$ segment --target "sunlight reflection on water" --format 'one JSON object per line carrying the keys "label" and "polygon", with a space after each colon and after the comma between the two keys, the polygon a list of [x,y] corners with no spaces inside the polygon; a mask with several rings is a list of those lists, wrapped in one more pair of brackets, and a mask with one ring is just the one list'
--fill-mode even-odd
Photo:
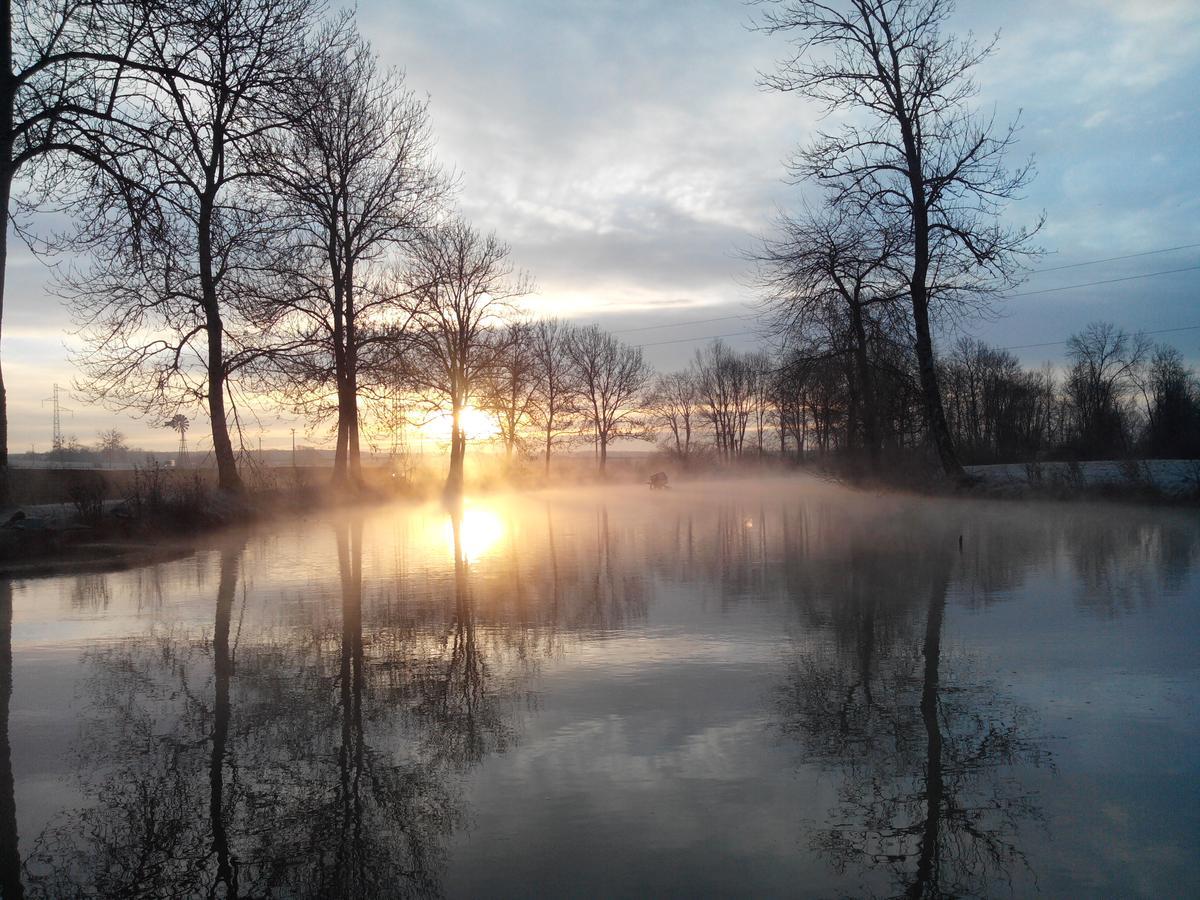
{"label": "sunlight reflection on water", "polygon": [[856,493],[812,482],[778,481],[550,491],[469,498],[457,519],[439,504],[329,513],[221,538],[192,557],[132,571],[5,583],[12,624],[1,663],[14,684],[6,724],[15,786],[0,837],[20,851],[19,876],[32,896],[229,893],[325,896],[724,893],[841,895],[1045,893],[1055,895],[1193,892],[1199,836],[1199,524],[1189,512],[1123,507],[946,502]]}

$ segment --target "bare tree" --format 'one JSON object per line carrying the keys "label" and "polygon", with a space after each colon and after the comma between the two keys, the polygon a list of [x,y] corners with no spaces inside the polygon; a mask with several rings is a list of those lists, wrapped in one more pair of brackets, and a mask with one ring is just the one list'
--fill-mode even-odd
{"label": "bare tree", "polygon": [[247,185],[262,176],[256,147],[296,118],[293,96],[304,91],[303,62],[309,52],[308,33],[321,9],[318,0],[204,0],[192,3],[149,4],[147,37],[130,50],[140,69],[129,77],[139,96],[92,133],[98,155],[121,162],[121,179],[104,168],[86,199],[89,215],[81,239],[95,261],[91,274],[67,281],[67,292],[78,302],[81,327],[90,344],[81,358],[90,394],[112,405],[147,412],[169,412],[199,399],[207,404],[220,488],[236,492],[242,488],[229,431],[231,376],[243,368],[264,340],[262,324],[243,314],[243,306],[262,292],[273,245],[262,210],[254,205]]}
{"label": "bare tree", "polygon": [[512,462],[514,454],[522,445],[522,432],[529,420],[539,382],[534,340],[535,326],[528,322],[520,321],[511,323],[496,335],[497,342],[495,364],[486,381],[483,400],[484,405],[495,417],[508,463]]}
{"label": "bare tree", "polygon": [[1140,333],[1132,335],[1110,323],[1096,322],[1090,324],[1081,332],[1070,337],[1067,343],[1067,356],[1073,362],[1066,379],[1066,395],[1074,416],[1075,436],[1080,450],[1102,454],[1109,454],[1127,449],[1130,438],[1128,403],[1137,387],[1140,371],[1148,360],[1151,349],[1149,340]]}
{"label": "bare tree", "polygon": [[794,52],[765,83],[775,89],[797,92],[853,119],[836,134],[823,133],[792,163],[795,176],[813,178],[827,189],[830,200],[881,227],[908,236],[896,268],[907,283],[913,319],[916,355],[929,434],[946,473],[961,477],[962,471],[941,404],[931,333],[932,314],[956,315],[986,308],[989,300],[1018,281],[1023,256],[1031,251],[1029,230],[1003,227],[997,220],[1006,203],[1018,195],[1032,175],[1031,162],[1009,171],[1004,156],[1015,140],[1015,125],[997,129],[994,120],[976,115],[970,105],[977,91],[971,72],[994,48],[945,35],[941,29],[954,9],[953,0],[850,0],[837,4],[807,0],[777,0],[759,23],[764,32],[793,35]]}
{"label": "bare tree", "polygon": [[644,359],[641,349],[624,343],[597,325],[575,329],[570,335],[569,352],[580,387],[585,417],[593,432],[597,443],[600,472],[606,471],[608,446],[613,439],[640,434],[641,428],[638,414],[643,392],[651,376],[651,369]]}
{"label": "bare tree", "polygon": [[718,455],[729,460],[741,455],[746,429],[750,415],[753,388],[750,367],[746,358],[734,351],[718,338],[696,352],[694,363],[697,374],[702,414],[710,423]]}
{"label": "bare tree", "polygon": [[[53,200],[64,184],[58,164],[67,154],[94,162],[89,142],[80,138],[80,132],[90,128],[94,120],[108,116],[119,93],[122,73],[137,66],[128,59],[128,48],[145,36],[146,4],[97,3],[93,0],[4,0],[0,12],[0,325],[3,315],[9,229],[11,225],[31,245],[32,237],[24,226],[24,216]],[[8,486],[8,419],[4,381],[0,371],[0,503],[6,498]]]}
{"label": "bare tree", "polygon": [[1146,436],[1147,451],[1154,456],[1167,457],[1193,457],[1200,454],[1200,385],[1193,370],[1187,367],[1179,350],[1168,345],[1157,345],[1149,365],[1144,392],[1146,399],[1148,425]]}
{"label": "bare tree", "polygon": [[854,358],[856,382],[851,398],[856,419],[862,422],[864,443],[873,464],[879,463],[880,437],[871,358],[871,343],[878,328],[886,327],[896,304],[906,291],[890,266],[899,242],[894,233],[869,228],[842,209],[829,208],[797,218],[784,218],[781,223],[782,237],[765,242],[757,258],[760,264],[760,284],[766,293],[765,302],[775,330],[786,338],[803,340],[819,329],[839,339],[844,330]]}
{"label": "bare tree", "polygon": [[698,429],[700,414],[700,396],[697,375],[693,367],[686,370],[658,375],[649,393],[647,404],[653,426],[668,433],[667,444],[681,461],[686,463],[692,454],[693,430]]}
{"label": "bare tree", "polygon": [[750,421],[754,428],[757,455],[761,457],[765,452],[765,438],[768,424],[773,414],[771,399],[771,382],[774,365],[771,355],[763,350],[748,355],[746,361],[750,386]]}
{"label": "bare tree", "polygon": [[545,475],[549,475],[552,449],[569,438],[577,427],[576,417],[579,411],[579,386],[570,356],[570,329],[558,319],[542,319],[533,326],[532,351],[538,377],[530,408],[533,423],[543,437]]}
{"label": "bare tree", "polygon": [[290,124],[264,156],[265,184],[289,233],[300,269],[294,276],[295,289],[278,298],[274,315],[284,332],[290,331],[289,352],[271,362],[297,390],[289,393],[308,409],[331,388],[336,395],[337,437],[334,468],[334,482],[361,482],[359,402],[360,374],[374,345],[395,331],[380,324],[395,314],[394,298],[386,291],[371,290],[366,273],[392,249],[411,241],[418,231],[428,226],[448,191],[433,161],[426,103],[406,88],[401,73],[381,70],[371,46],[359,38],[345,39],[341,22],[331,26],[318,42],[326,49],[310,60],[305,93],[298,98]]}
{"label": "bare tree", "polygon": [[507,246],[491,234],[484,235],[462,221],[456,220],[425,233],[417,240],[406,275],[405,298],[410,322],[402,358],[394,360],[403,378],[433,406],[444,409],[448,404],[451,415],[451,458],[445,492],[452,495],[461,494],[467,438],[461,414],[485,388],[485,379],[495,370],[499,353],[495,334],[513,312],[513,300],[531,290],[527,279],[514,273]]}

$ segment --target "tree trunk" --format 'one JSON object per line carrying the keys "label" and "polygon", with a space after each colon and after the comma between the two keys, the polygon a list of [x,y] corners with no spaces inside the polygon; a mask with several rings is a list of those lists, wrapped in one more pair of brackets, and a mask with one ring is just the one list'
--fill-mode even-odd
{"label": "tree trunk", "polygon": [[347,371],[346,350],[346,331],[343,298],[343,283],[334,260],[337,258],[331,255],[332,307],[332,340],[334,375],[337,399],[337,438],[332,478],[334,486],[344,486],[348,480],[349,433],[345,414],[346,406],[346,375]]}
{"label": "tree trunk", "polygon": [[0,580],[0,896],[7,898],[23,898],[24,894],[21,878],[21,861],[18,842],[18,830],[15,799],[15,789],[9,733],[9,724],[13,666],[11,634],[13,612],[12,605],[13,596],[11,583],[7,580]]}
{"label": "tree trunk", "polygon": [[218,485],[221,490],[237,493],[242,492],[243,484],[237,471],[236,460],[229,435],[225,406],[225,362],[223,352],[223,326],[213,273],[211,237],[211,224],[214,200],[210,193],[203,198],[198,226],[199,236],[198,244],[201,288],[204,308],[207,343],[208,385],[208,403],[213,444],[218,471]]}
{"label": "tree trunk", "polygon": [[957,456],[945,416],[937,376],[930,332],[927,306],[923,284],[920,290],[914,281],[912,289],[914,320],[916,335],[915,346],[927,427],[945,473],[953,477],[962,477],[964,472]]}
{"label": "tree trunk", "polygon": [[340,400],[344,407],[340,412],[345,416],[347,439],[348,475],[351,483],[360,488],[362,483],[359,420],[357,402],[357,339],[355,302],[353,288],[353,264],[348,262],[345,267],[346,281],[343,291],[345,302],[345,396]]}
{"label": "tree trunk", "polygon": [[[2,330],[5,293],[9,213],[9,203],[11,191],[11,176],[6,172],[0,174],[0,335]],[[9,473],[7,396],[3,378],[2,365],[0,367],[0,508],[8,503],[10,495]],[[11,145],[7,142],[0,150],[0,165],[7,165],[11,151]],[[11,121],[11,107],[6,116]]]}
{"label": "tree trunk", "polygon": [[[0,331],[2,331],[7,267],[7,244],[12,180],[13,176],[13,129],[15,108],[15,86],[12,70],[12,0],[4,0],[0,11]],[[10,496],[9,473],[7,400],[2,369],[0,366],[0,506],[7,504]]]}
{"label": "tree trunk", "polygon": [[608,437],[606,432],[598,432],[599,456],[599,470],[602,475],[606,472],[607,452]]}
{"label": "tree trunk", "polygon": [[461,424],[461,403],[457,400],[452,400],[452,423],[451,454],[449,471],[444,491],[446,495],[453,497],[461,496],[463,491],[464,477],[465,437],[462,431]]}
{"label": "tree trunk", "polygon": [[858,372],[860,405],[862,416],[864,439],[872,468],[878,468],[880,454],[876,404],[873,386],[873,380],[868,359],[867,341],[861,308],[858,303],[851,303],[851,321],[855,336],[855,359]]}
{"label": "tree trunk", "polygon": [[910,289],[916,337],[915,345],[927,427],[945,473],[953,477],[962,477],[964,473],[958,459],[946,421],[938,383],[929,325],[927,280],[930,259],[928,210],[922,161],[917,147],[912,125],[904,109],[898,115],[906,156],[913,215],[914,260]]}

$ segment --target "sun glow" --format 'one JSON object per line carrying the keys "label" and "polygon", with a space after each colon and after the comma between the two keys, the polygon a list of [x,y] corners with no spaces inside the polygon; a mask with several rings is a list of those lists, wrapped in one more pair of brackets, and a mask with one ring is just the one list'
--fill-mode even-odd
{"label": "sun glow", "polygon": [[[462,514],[459,530],[462,554],[465,562],[473,562],[485,555],[497,544],[504,534],[505,528],[503,521],[494,511],[486,508],[473,507],[465,509]],[[448,518],[444,525],[444,538],[449,549],[453,552],[455,540],[453,522]]]}
{"label": "sun glow", "polygon": [[[472,406],[466,406],[460,414],[460,421],[468,441],[482,441],[497,437],[499,429],[493,417]],[[422,426],[427,436],[435,440],[449,442],[451,437],[453,418],[449,410],[441,413]]]}

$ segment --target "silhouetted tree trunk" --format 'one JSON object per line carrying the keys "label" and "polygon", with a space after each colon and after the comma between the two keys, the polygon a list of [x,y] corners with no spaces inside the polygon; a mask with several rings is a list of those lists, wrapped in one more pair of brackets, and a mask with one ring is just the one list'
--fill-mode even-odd
{"label": "silhouetted tree trunk", "polygon": [[11,581],[0,579],[0,897],[4,900],[18,900],[25,896],[21,876],[21,862],[15,800],[15,788],[9,732],[10,707],[13,684],[12,624],[13,613]]}

